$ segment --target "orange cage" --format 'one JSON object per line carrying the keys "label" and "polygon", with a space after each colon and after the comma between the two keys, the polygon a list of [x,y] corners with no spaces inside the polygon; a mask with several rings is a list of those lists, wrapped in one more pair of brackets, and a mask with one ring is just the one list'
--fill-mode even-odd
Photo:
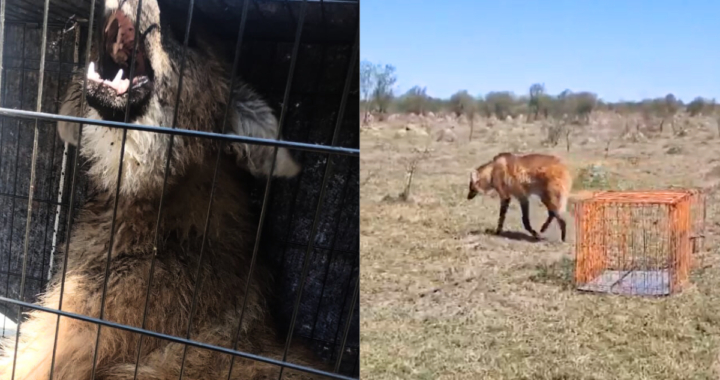
{"label": "orange cage", "polygon": [[575,286],[581,290],[622,294],[647,295],[668,295],[682,290],[688,283],[692,254],[702,248],[705,217],[705,196],[703,191],[697,189],[646,191],[609,191],[596,193],[590,198],[579,201],[575,207],[576,243]]}

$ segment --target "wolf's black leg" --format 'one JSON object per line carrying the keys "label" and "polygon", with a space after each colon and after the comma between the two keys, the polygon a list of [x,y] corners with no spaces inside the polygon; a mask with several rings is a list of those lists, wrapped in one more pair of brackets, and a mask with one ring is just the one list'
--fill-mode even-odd
{"label": "wolf's black leg", "polygon": [[529,203],[527,198],[519,200],[521,208],[522,214],[522,220],[524,228],[536,239],[540,239],[538,234],[532,227],[530,223],[529,214]]}
{"label": "wolf's black leg", "polygon": [[497,228],[495,232],[498,235],[502,233],[503,228],[506,215],[507,212],[511,201],[511,197],[506,199],[502,199],[501,201],[498,221]]}

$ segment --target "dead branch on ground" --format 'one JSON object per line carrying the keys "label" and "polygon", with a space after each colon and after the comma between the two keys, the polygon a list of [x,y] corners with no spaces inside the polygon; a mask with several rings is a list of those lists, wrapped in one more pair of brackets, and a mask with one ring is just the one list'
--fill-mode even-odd
{"label": "dead branch on ground", "polygon": [[400,201],[408,201],[410,198],[412,182],[415,172],[419,163],[428,157],[431,151],[428,144],[422,151],[416,150],[419,153],[411,159],[407,166],[406,173],[407,178],[404,190],[399,196]]}

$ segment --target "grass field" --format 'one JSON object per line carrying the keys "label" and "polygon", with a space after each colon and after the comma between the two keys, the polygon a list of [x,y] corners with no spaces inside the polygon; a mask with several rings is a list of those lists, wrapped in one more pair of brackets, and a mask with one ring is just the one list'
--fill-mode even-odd
{"label": "grass field", "polygon": [[[510,237],[491,236],[482,231],[496,225],[499,199],[485,195],[466,201],[470,170],[501,151],[552,152],[565,158],[575,173],[593,163],[601,166],[609,179],[605,186],[619,188],[660,188],[668,186],[708,185],[720,177],[717,126],[709,121],[693,120],[682,137],[669,132],[650,138],[622,139],[623,122],[612,119],[582,127],[572,136],[571,150],[567,153],[564,140],[554,149],[542,145],[545,136],[539,124],[518,122],[476,123],[473,141],[468,143],[468,124],[442,119],[410,122],[404,118],[373,124],[361,134],[361,184],[361,377],[367,379],[715,379],[720,329],[720,261],[717,253],[720,196],[713,192],[708,198],[705,250],[694,257],[691,287],[677,295],[660,299],[578,293],[572,287],[574,229],[570,227],[567,243],[560,243],[557,224],[550,226],[548,241],[532,242],[525,238],[517,202],[512,202],[505,225]],[[396,201],[406,182],[406,163],[428,145],[431,151],[416,167],[409,202]],[[537,230],[547,214],[536,199],[531,206],[532,224]],[[435,142],[435,133],[455,124],[456,142]]]}

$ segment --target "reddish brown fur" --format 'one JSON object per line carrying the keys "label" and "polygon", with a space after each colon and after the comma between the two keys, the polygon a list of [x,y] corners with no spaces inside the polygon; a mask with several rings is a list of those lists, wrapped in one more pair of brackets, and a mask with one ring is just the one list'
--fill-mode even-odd
{"label": "reddish brown fur", "polygon": [[565,222],[560,213],[565,213],[572,184],[572,177],[568,169],[561,159],[553,155],[539,154],[531,154],[520,156],[509,153],[500,153],[490,161],[478,167],[471,175],[467,199],[472,199],[480,192],[496,191],[501,199],[501,210],[496,233],[501,233],[505,215],[511,198],[516,198],[521,204],[525,229],[536,237],[539,237],[529,224],[528,198],[531,194],[538,196],[547,209],[549,214],[547,220],[541,229],[541,233],[545,232],[553,218],[557,219],[561,228],[563,242],[565,238]]}
{"label": "reddish brown fur", "polygon": [[[268,274],[261,268],[256,268],[248,295],[244,294],[250,257],[238,252],[251,252],[255,226],[244,217],[247,198],[243,189],[243,179],[236,174],[232,164],[226,163],[220,171],[203,268],[203,284],[199,292],[191,339],[231,349],[237,332],[240,306],[245,296],[249,298],[238,350],[282,360],[283,344],[265,310],[265,298]],[[159,247],[145,329],[185,338],[189,316],[196,264],[198,259],[212,177],[211,171],[193,170],[181,184],[186,191],[171,193],[167,199],[160,234],[163,238]],[[153,251],[155,219],[149,216],[157,212],[156,201],[120,201],[118,211],[104,319],[136,327],[141,326],[151,256],[144,253]],[[85,207],[73,229],[62,310],[99,318],[113,202],[107,193]],[[44,379],[48,377],[57,317],[52,314],[32,312],[29,320],[21,325],[21,337],[14,379]],[[89,379],[97,330],[96,325],[62,317],[58,339],[54,379]],[[139,335],[112,328],[102,327],[96,379],[133,379]],[[182,345],[144,337],[138,379],[178,379],[183,351]],[[199,349],[188,348],[184,379],[225,379],[229,368],[230,356]],[[235,362],[233,379],[260,379],[277,376],[278,370],[275,366],[238,358]],[[304,348],[296,345],[290,349],[289,362],[321,367]],[[0,363],[0,379],[10,379],[14,345],[14,336],[7,343],[7,353]],[[40,302],[45,307],[57,308],[59,303],[59,280],[57,276]],[[310,378],[300,373],[286,370],[290,378]]]}

